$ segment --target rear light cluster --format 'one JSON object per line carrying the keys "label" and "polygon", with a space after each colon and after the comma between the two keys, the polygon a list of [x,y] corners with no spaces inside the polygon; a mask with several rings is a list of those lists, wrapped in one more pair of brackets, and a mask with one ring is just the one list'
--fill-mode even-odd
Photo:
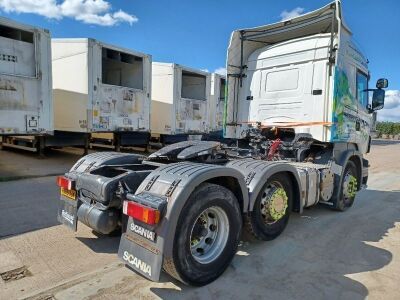
{"label": "rear light cluster", "polygon": [[57,179],[57,185],[62,188],[69,190],[75,189],[75,181],[73,180],[71,180],[63,176],[58,176]]}
{"label": "rear light cluster", "polygon": [[149,207],[147,207],[131,201],[124,201],[123,206],[123,213],[135,219],[147,224],[151,225],[155,225],[159,223],[161,214],[160,211]]}

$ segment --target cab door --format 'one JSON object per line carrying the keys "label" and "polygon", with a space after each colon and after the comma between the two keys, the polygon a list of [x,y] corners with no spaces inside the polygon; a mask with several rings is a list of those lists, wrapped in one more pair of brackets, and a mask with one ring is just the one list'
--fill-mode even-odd
{"label": "cab door", "polygon": [[372,118],[368,111],[368,82],[369,76],[357,68],[356,77],[356,93],[358,109],[358,117],[356,123],[356,127],[357,143],[361,146],[363,154],[368,147],[369,140],[370,136],[370,129],[372,121]]}

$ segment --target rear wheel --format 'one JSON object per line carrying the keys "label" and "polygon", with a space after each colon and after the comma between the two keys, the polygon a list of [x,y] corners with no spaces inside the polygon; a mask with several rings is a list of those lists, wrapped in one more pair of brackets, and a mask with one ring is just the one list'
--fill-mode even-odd
{"label": "rear wheel", "polygon": [[164,267],[165,271],[182,282],[199,286],[207,284],[219,277],[225,270],[235,255],[240,238],[242,223],[242,218],[238,201],[231,191],[221,186],[215,184],[205,183],[199,186],[192,194],[189,198],[180,215],[174,240],[173,257],[165,260]]}
{"label": "rear wheel", "polygon": [[269,178],[256,199],[253,209],[245,219],[245,228],[254,238],[261,240],[272,240],[281,234],[287,225],[292,207],[293,195],[290,179],[284,174],[275,174]]}
{"label": "rear wheel", "polygon": [[348,161],[344,171],[343,176],[340,193],[339,197],[334,206],[335,209],[339,211],[344,211],[351,207],[354,203],[355,198],[358,188],[357,172],[357,168],[354,162]]}

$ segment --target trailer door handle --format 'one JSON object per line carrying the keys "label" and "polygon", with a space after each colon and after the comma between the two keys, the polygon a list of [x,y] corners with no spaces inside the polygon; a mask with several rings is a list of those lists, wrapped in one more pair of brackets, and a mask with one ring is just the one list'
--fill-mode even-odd
{"label": "trailer door handle", "polygon": [[312,95],[322,95],[322,89],[316,89],[312,91]]}
{"label": "trailer door handle", "polygon": [[250,101],[253,100],[253,96],[248,96],[247,95],[246,100]]}

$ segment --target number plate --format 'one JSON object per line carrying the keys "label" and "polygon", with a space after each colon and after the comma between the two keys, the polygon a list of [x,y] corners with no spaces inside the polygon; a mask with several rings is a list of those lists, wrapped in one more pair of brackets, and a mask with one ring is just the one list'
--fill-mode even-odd
{"label": "number plate", "polygon": [[61,195],[73,200],[76,200],[76,191],[74,190],[68,190],[64,188],[61,188]]}

